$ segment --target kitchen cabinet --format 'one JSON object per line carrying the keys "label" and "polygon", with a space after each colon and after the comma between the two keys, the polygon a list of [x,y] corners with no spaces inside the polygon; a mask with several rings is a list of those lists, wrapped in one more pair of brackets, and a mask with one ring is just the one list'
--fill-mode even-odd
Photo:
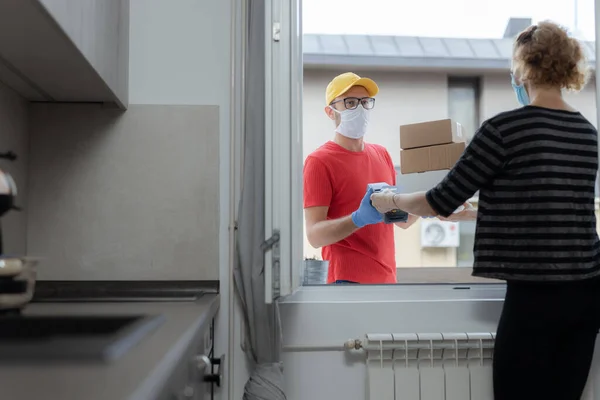
{"label": "kitchen cabinet", "polygon": [[1,0],[0,5],[0,81],[28,100],[42,102],[95,102],[116,104],[120,108],[126,108],[128,101],[129,36],[129,0],[82,0],[77,2],[53,0]]}
{"label": "kitchen cabinet", "polygon": [[212,336],[214,329],[214,325],[212,322],[210,328],[200,332],[192,342],[188,351],[184,357],[179,360],[168,382],[159,398],[161,400],[212,400],[215,388],[213,386],[221,385],[221,375],[222,368],[221,359],[213,358],[214,350]]}

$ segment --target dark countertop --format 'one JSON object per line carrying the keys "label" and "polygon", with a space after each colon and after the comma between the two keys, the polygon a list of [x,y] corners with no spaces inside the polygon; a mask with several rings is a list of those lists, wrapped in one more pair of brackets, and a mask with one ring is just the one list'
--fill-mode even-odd
{"label": "dark countertop", "polygon": [[205,294],[195,301],[126,302],[94,302],[32,303],[24,311],[25,315],[101,315],[162,314],[165,318],[165,322],[143,339],[123,356],[111,363],[84,363],[37,364],[31,363],[14,365],[0,364],[0,399],[13,400],[152,400],[165,385],[177,363],[184,357],[190,357],[195,354],[188,354],[191,343],[202,332],[208,328],[219,307],[219,294]]}

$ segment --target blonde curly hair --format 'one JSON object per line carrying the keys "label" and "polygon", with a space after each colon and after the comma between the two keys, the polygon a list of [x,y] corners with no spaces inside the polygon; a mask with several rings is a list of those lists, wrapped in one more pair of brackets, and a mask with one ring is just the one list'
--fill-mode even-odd
{"label": "blonde curly hair", "polygon": [[513,50],[513,71],[518,71],[519,79],[536,87],[556,87],[572,91],[579,91],[586,85],[589,75],[589,69],[583,46],[578,40],[568,35],[566,29],[550,21],[545,21],[536,25],[532,25],[520,33],[515,40]]}

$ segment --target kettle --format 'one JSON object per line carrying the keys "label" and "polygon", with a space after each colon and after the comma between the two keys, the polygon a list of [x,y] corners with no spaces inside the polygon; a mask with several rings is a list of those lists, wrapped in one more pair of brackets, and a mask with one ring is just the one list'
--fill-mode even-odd
{"label": "kettle", "polygon": [[[6,314],[12,312],[18,312],[28,303],[32,300],[35,288],[37,260],[31,258],[5,255],[2,243],[2,232],[0,226],[0,313]],[[9,195],[13,198],[17,193],[17,188],[15,183],[11,176],[6,172],[0,170],[0,195]],[[11,208],[15,208],[10,201]]]}
{"label": "kettle", "polygon": [[13,312],[18,312],[32,300],[35,288],[36,276],[36,266],[38,261],[32,258],[4,256],[0,258],[0,314],[5,314]]}

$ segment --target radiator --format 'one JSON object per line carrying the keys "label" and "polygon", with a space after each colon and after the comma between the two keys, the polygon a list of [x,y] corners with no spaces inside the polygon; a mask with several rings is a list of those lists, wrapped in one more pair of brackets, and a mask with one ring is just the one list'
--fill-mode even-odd
{"label": "radiator", "polygon": [[[492,379],[492,358],[495,333],[420,333],[408,334],[367,334],[363,341],[357,341],[357,346],[366,351],[367,374],[367,400],[493,400]],[[594,400],[592,380],[589,380],[582,400]]]}

